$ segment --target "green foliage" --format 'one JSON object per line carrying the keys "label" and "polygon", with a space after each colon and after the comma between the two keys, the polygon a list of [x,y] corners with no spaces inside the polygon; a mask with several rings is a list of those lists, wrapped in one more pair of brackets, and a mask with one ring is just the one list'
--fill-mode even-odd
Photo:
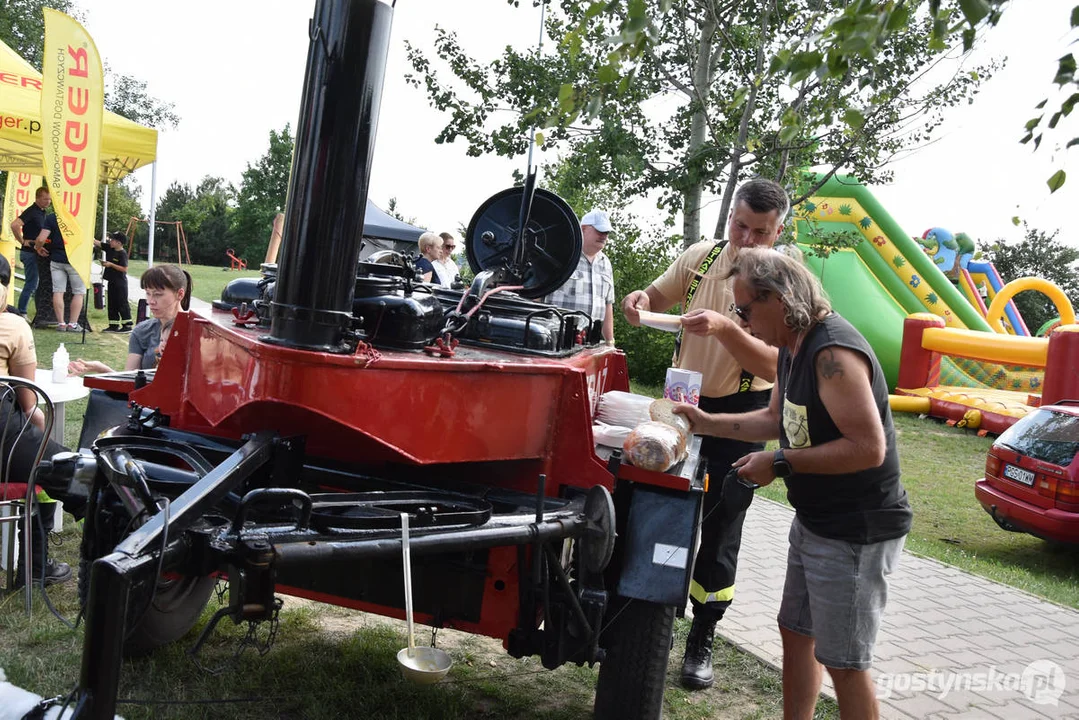
{"label": "green foliage", "polygon": [[242,175],[241,185],[236,197],[236,208],[231,220],[232,246],[238,256],[245,258],[252,267],[256,267],[263,259],[268,246],[274,217],[285,209],[287,197],[289,176],[295,140],[291,135],[290,126],[286,125],[281,131],[270,130],[268,150],[254,165],[249,163]]}
{"label": "green foliage", "polygon": [[[406,216],[400,210],[397,198],[394,196],[389,199],[386,208],[386,213],[392,217],[405,223],[419,227],[424,227],[418,221],[416,217],[411,215]],[[466,233],[466,229],[457,228],[462,239]]]}
{"label": "green foliage", "polygon": [[[41,69],[44,38],[44,26],[43,9],[47,7],[67,14],[81,21],[81,14],[72,0],[4,0],[0,5],[0,39],[35,68]],[[159,129],[174,128],[179,124],[179,117],[174,111],[174,105],[156,98],[147,92],[147,84],[131,76],[114,74],[106,61],[104,67],[106,84],[104,101],[106,109],[141,124]]]}
{"label": "green foliage", "polygon": [[106,79],[105,108],[128,119],[145,126],[161,129],[174,128],[178,126],[180,118],[174,111],[174,104],[161,100],[147,93],[147,83],[127,75],[114,75],[106,62],[105,67]]}
{"label": "green foliage", "polygon": [[[991,243],[981,243],[980,247],[987,261],[992,262],[1005,282],[1028,276],[1040,277],[1050,281],[1059,287],[1074,305],[1079,304],[1079,248],[1071,246],[1058,239],[1059,230],[1050,234],[1024,224],[1025,238],[1019,242],[1010,244],[1002,240]],[[1035,330],[1059,315],[1053,303],[1045,295],[1035,291],[1025,291],[1015,296],[1014,301],[1028,328]]]}
{"label": "green foliage", "polygon": [[74,10],[74,3],[69,0],[4,0],[0,5],[0,40],[36,68],[40,69],[42,65],[44,27],[43,8],[51,8],[78,17]]}
{"label": "green foliage", "polygon": [[[556,50],[538,56],[529,49],[506,48],[498,58],[473,58],[452,31],[437,27],[432,51],[409,44],[410,83],[424,90],[430,103],[446,114],[446,123],[435,142],[465,142],[467,155],[499,154],[511,157],[526,152],[530,128],[542,127],[544,148],[561,150],[586,175],[610,184],[623,199],[653,195],[672,218],[682,214],[685,243],[723,235],[733,186],[750,175],[768,176],[793,185],[792,168],[816,165],[845,169],[867,182],[888,181],[887,161],[898,152],[926,142],[946,109],[970,97],[992,68],[960,73],[925,91],[911,92],[911,83],[936,60],[940,50],[929,48],[934,26],[924,13],[904,25],[906,31],[881,37],[883,51],[835,74],[805,73],[791,86],[786,76],[766,71],[769,60],[812,46],[831,16],[851,4],[845,0],[791,0],[778,8],[771,2],[734,3],[719,13],[708,3],[673,3],[668,0],[615,0],[597,3],[564,2],[549,5],[545,31]],[[719,196],[721,220],[715,230],[700,228],[700,210],[709,194]],[[796,201],[810,196],[816,187],[796,191]],[[662,114],[650,109],[659,99],[665,104]],[[808,55],[798,61],[811,68]]]}
{"label": "green foliage", "polygon": [[901,255],[898,254],[893,257],[892,262],[895,267],[900,268],[905,266],[906,262],[905,258]]}
{"label": "green foliage", "polygon": [[[166,190],[157,208],[156,220],[182,223],[192,262],[196,264],[215,265],[228,265],[226,250],[232,247],[231,219],[234,212],[232,205],[235,193],[231,185],[218,177],[206,176],[194,190],[188,185],[175,182]],[[159,225],[155,239],[155,261],[176,261],[176,228],[168,225]],[[137,257],[146,257],[144,248]]]}
{"label": "green foliage", "polygon": [[664,271],[676,257],[681,237],[658,234],[644,237],[634,228],[613,234],[604,251],[612,262],[616,295],[614,314],[616,343],[626,353],[630,377],[635,381],[647,384],[662,384],[673,353],[674,335],[643,327],[633,327],[626,320],[620,309],[621,298],[635,290],[644,289]]}
{"label": "green foliage", "polygon": [[[138,218],[144,215],[139,199],[141,194],[141,187],[130,175],[118,182],[108,185],[108,192],[107,230],[110,232],[127,230],[131,218]],[[100,212],[104,205],[104,195],[105,187],[102,183],[99,187],[97,208]],[[145,224],[140,226],[140,232],[136,234],[136,239],[140,236],[145,243],[146,235]],[[94,236],[103,240],[100,224],[94,228]]]}
{"label": "green foliage", "polygon": [[665,270],[676,257],[682,239],[678,236],[671,236],[665,227],[642,231],[639,219],[624,210],[625,202],[608,182],[604,182],[595,165],[562,160],[545,169],[545,186],[568,202],[579,217],[593,209],[606,209],[611,215],[613,229],[604,250],[612,264],[615,291],[614,316],[614,334],[617,345],[626,353],[630,377],[633,381],[653,385],[663,382],[672,357],[674,336],[647,328],[630,326],[620,309],[621,299],[634,290],[644,289]]}

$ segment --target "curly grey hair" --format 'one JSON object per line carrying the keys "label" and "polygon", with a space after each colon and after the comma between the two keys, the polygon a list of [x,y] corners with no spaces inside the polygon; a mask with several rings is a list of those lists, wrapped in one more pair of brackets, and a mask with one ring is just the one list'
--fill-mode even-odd
{"label": "curly grey hair", "polygon": [[741,277],[757,295],[774,294],[781,299],[786,309],[785,323],[792,331],[804,331],[831,312],[831,305],[817,278],[803,262],[770,248],[747,248],[740,251],[728,274],[728,278]]}

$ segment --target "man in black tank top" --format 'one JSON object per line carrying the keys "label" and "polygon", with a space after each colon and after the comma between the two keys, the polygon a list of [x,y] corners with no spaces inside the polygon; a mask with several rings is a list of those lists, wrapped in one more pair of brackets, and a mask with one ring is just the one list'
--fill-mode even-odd
{"label": "man in black tank top", "polygon": [[785,717],[811,719],[820,688],[822,665],[830,671],[843,717],[877,718],[879,709],[870,675],[873,648],[887,594],[887,576],[894,570],[913,516],[902,484],[886,382],[870,345],[846,320],[833,313],[817,279],[800,261],[768,249],[745,250],[732,268],[737,316],[754,336],[779,349],[777,380],[767,408],[740,414],[709,414],[688,404],[677,407],[691,420],[695,433],[748,441],[780,440],[781,450],[748,453],[733,465],[744,482],[762,486],[782,477],[796,515],[791,527],[787,574],[778,622],[783,643]]}

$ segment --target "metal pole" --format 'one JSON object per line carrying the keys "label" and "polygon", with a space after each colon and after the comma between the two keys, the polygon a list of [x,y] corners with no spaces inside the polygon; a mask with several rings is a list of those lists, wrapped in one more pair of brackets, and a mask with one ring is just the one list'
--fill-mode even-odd
{"label": "metal pole", "polygon": [[103,243],[105,242],[108,234],[107,225],[108,199],[109,191],[109,184],[106,182],[104,189],[102,217],[102,233],[100,238]]}
{"label": "metal pole", "polygon": [[157,162],[155,158],[155,162],[152,165],[152,175],[149,214],[149,236],[148,255],[147,259],[149,268],[153,266],[154,250],[154,245],[156,210],[156,178]]}
{"label": "metal pole", "polygon": [[[544,32],[544,26],[546,3],[541,3],[541,11],[539,37],[536,52],[537,59],[541,55]],[[535,135],[536,131],[534,123],[530,131],[530,138],[527,163],[528,174],[531,172],[533,157],[533,152],[535,144]]]}

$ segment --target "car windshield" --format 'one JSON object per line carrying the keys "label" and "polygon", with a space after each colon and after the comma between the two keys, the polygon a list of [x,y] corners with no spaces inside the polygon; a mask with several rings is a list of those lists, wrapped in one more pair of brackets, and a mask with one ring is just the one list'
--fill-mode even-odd
{"label": "car windshield", "polygon": [[1038,460],[1061,466],[1070,465],[1079,450],[1079,416],[1046,410],[1040,410],[1029,414],[1000,435],[996,443]]}

